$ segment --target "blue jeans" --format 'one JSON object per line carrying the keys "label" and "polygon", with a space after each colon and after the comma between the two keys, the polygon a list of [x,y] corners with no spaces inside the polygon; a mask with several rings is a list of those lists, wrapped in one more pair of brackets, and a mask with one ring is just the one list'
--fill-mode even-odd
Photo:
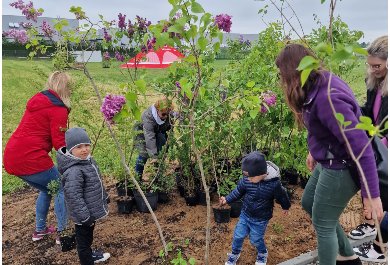
{"label": "blue jeans", "polygon": [[[45,230],[47,217],[51,201],[52,196],[48,194],[48,185],[50,181],[55,180],[61,181],[60,180],[60,174],[55,166],[50,169],[36,174],[24,176],[21,179],[40,191],[39,195],[36,201],[36,231],[41,231]],[[54,209],[57,221],[57,230],[60,231],[64,230],[66,228],[67,220],[67,213],[64,199],[64,195],[62,186],[60,181],[60,189],[58,193],[54,199]]]}
{"label": "blue jeans", "polygon": [[248,216],[244,213],[241,213],[239,220],[235,228],[233,239],[232,248],[232,254],[238,254],[241,252],[243,243],[245,238],[249,235],[250,242],[257,248],[258,255],[267,256],[268,254],[264,239],[265,232],[268,224],[269,220],[257,220],[252,218]]}
{"label": "blue jeans", "polygon": [[337,170],[324,168],[319,164],[317,164],[305,188],[302,198],[302,205],[305,210],[310,215],[317,235],[318,255],[320,264],[332,265],[336,263],[337,253],[345,257],[349,257],[355,254],[344,231],[339,222],[339,218],[345,208],[352,197],[357,193],[358,189],[348,169],[341,169]]}
{"label": "blue jeans", "polygon": [[[139,155],[136,161],[135,170],[136,173],[140,176],[142,176],[144,170],[144,166],[148,158],[149,157],[146,157]],[[165,133],[159,133],[157,134],[156,135],[156,142],[157,152],[159,153],[162,149],[162,148],[165,144],[167,140],[167,134]]]}

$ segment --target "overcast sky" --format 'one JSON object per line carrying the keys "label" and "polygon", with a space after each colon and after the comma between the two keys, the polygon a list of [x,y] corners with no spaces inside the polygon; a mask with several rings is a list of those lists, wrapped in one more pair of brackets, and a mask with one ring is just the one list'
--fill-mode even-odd
{"label": "overcast sky", "polygon": [[[68,11],[71,5],[81,6],[89,17],[96,22],[100,13],[107,20],[117,19],[117,13],[127,14],[127,18],[133,19],[137,15],[145,17],[155,23],[159,20],[166,19],[172,7],[167,0],[68,0],[64,1],[58,0],[33,0],[34,8],[42,7],[45,11],[43,16],[52,17],[74,18],[72,14]],[[337,2],[336,11],[336,15],[340,14],[343,21],[349,25],[350,29],[354,29],[363,31],[365,35],[361,41],[369,42],[377,37],[388,33],[388,0],[343,0]],[[256,34],[263,30],[266,26],[258,12],[268,1],[240,0],[198,0],[206,11],[214,15],[225,13],[231,15],[233,24],[232,23],[231,33],[247,33]],[[304,32],[306,34],[310,33],[312,28],[317,28],[312,15],[317,14],[322,24],[328,25],[329,0],[322,4],[320,0],[290,0],[289,2],[292,6],[297,14],[303,26]],[[2,13],[5,15],[21,15],[21,12],[9,6],[12,1],[6,0],[2,0]],[[280,14],[271,4],[268,9],[268,14],[263,18],[266,23],[271,22],[276,20],[280,20]],[[295,28],[300,29],[297,20],[291,19]],[[276,0],[274,1],[280,4],[280,1]]]}

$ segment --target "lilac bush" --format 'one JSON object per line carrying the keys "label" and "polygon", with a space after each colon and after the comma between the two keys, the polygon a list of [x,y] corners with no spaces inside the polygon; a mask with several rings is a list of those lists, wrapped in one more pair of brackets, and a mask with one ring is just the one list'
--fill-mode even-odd
{"label": "lilac bush", "polygon": [[231,27],[232,23],[231,18],[233,18],[229,15],[225,14],[219,14],[221,15],[217,15],[214,20],[214,24],[221,30],[226,32],[230,32]]}
{"label": "lilac bush", "polygon": [[20,10],[22,11],[22,14],[26,16],[27,20],[32,20],[35,22],[37,22],[37,17],[42,15],[43,10],[42,9],[38,9],[38,10],[33,7],[33,3],[31,1],[27,4],[24,3],[23,0],[19,0],[12,3],[10,3],[10,6]]}
{"label": "lilac bush", "polygon": [[[126,19],[126,15],[122,15],[122,13],[119,13],[118,16],[118,28],[121,30],[125,30],[127,25],[126,25],[125,21]],[[130,21],[129,22],[130,24]]]}
{"label": "lilac bush", "polygon": [[115,123],[114,122],[113,119],[116,114],[119,113],[126,101],[125,97],[120,95],[112,95],[108,94],[104,99],[103,103],[101,107],[101,112],[102,112],[105,119],[107,121],[111,124]]}
{"label": "lilac bush", "polygon": [[5,31],[1,34],[5,37],[12,38],[17,42],[24,45],[25,44],[29,41],[29,39],[26,30],[22,30],[10,29],[12,30]]}
{"label": "lilac bush", "polygon": [[44,33],[45,36],[48,37],[52,37],[54,35],[54,31],[51,27],[47,22],[47,21],[44,20],[42,23],[42,24],[41,28]]}
{"label": "lilac bush", "polygon": [[108,42],[110,42],[112,40],[112,36],[108,33],[106,28],[103,29],[104,33],[104,37],[103,35],[105,41]]}
{"label": "lilac bush", "polygon": [[123,62],[124,60],[124,56],[117,51],[115,53],[115,58],[119,61]]}

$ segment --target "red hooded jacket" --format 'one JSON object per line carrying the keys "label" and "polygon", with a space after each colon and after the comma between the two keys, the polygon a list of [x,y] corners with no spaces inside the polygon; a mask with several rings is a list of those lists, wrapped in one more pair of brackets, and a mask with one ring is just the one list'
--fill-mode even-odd
{"label": "red hooded jacket", "polygon": [[53,90],[45,90],[35,95],[28,101],[25,112],[18,127],[12,135],[7,144],[4,151],[3,161],[5,170],[10,174],[18,176],[24,176],[39,173],[48,170],[54,166],[53,162],[48,153],[52,150],[53,146],[57,150],[65,145],[65,132],[67,128],[68,115],[69,111],[60,98]]}

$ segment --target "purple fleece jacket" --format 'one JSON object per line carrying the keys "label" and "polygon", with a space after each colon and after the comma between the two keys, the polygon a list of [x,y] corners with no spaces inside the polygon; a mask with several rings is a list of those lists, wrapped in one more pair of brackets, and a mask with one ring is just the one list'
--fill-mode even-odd
{"label": "purple fleece jacket", "polygon": [[[320,163],[323,167],[333,169],[342,169],[347,167],[341,162],[344,160],[350,160],[349,152],[338,125],[338,123],[332,111],[328,97],[328,85],[330,73],[326,71],[322,71],[322,77],[311,87],[308,95],[305,101],[303,109],[304,122],[308,132],[308,146],[311,154],[316,161]],[[352,121],[351,125],[346,128],[354,128],[359,121],[361,114],[360,108],[351,90],[347,84],[337,76],[332,75],[331,86],[331,99],[337,113],[342,113],[346,121]],[[373,151],[370,144],[361,157],[359,161],[365,174],[370,192],[373,198],[379,197],[379,183]],[[357,129],[345,132],[347,138],[351,146],[355,156],[359,155],[369,140],[365,131]],[[360,177],[362,196],[368,198],[367,192]],[[335,156],[331,157],[330,153]]]}

